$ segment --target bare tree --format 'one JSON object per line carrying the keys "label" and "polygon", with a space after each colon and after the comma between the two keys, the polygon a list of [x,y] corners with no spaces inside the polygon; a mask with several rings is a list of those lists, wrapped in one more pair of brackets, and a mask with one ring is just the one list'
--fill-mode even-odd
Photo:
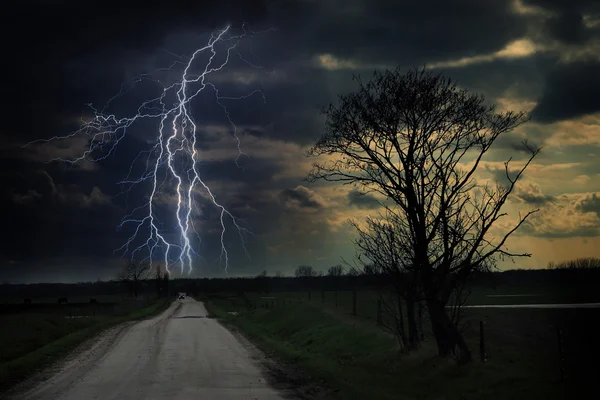
{"label": "bare tree", "polygon": [[122,271],[118,274],[118,278],[120,281],[128,283],[131,292],[137,299],[138,295],[139,285],[140,281],[147,279],[150,272],[150,267],[149,263],[144,263],[138,262],[134,260],[129,260],[125,265]]}
{"label": "bare tree", "polygon": [[256,276],[256,278],[266,278],[268,275],[267,271],[265,270],[264,269],[261,273]]}
{"label": "bare tree", "polygon": [[335,265],[328,268],[327,275],[329,276],[333,276],[338,277],[343,275],[343,269],[342,265]]}
{"label": "bare tree", "polygon": [[[378,290],[383,309],[387,316],[389,321],[385,320],[384,327],[395,334],[404,350],[410,351],[419,347],[420,340],[418,314],[418,303],[424,299],[411,260],[410,244],[405,239],[399,219],[387,208],[386,214],[380,214],[379,218],[367,217],[367,227],[362,229],[356,222],[351,221],[358,233],[358,237],[355,242],[359,252],[357,259],[363,262],[365,274],[378,277]],[[408,335],[405,330],[405,321],[408,327]]]}
{"label": "bare tree", "polygon": [[352,266],[349,264],[348,263],[349,268],[347,269],[346,276],[350,276],[354,277],[355,276],[359,276],[362,274],[362,270],[354,266]]}
{"label": "bare tree", "polygon": [[505,164],[507,185],[480,185],[474,176],[484,156],[499,136],[526,122],[525,113],[496,113],[494,105],[485,105],[483,97],[458,88],[451,80],[427,70],[412,70],[403,75],[397,68],[393,71],[375,72],[372,80],[365,84],[358,77],[359,90],[339,97],[339,103],[322,109],[327,118],[325,132],[308,153],[309,156],[338,155],[323,162],[316,162],[308,177],[309,181],[323,180],[355,185],[364,192],[378,192],[392,204],[404,227],[399,236],[409,245],[408,254],[421,286],[440,357],[451,355],[458,346],[458,362],[470,362],[471,354],[462,335],[447,313],[446,306],[457,284],[467,279],[472,272],[488,268],[499,257],[531,256],[527,253],[517,254],[506,250],[505,242],[535,210],[521,216],[507,232],[495,240],[490,237],[490,230],[496,221],[506,215],[501,210],[516,183],[539,151],[523,142],[524,150],[530,154],[521,167],[509,173],[510,158]]}
{"label": "bare tree", "polygon": [[314,277],[318,276],[317,272],[312,266],[308,265],[301,265],[296,268],[295,272],[295,276],[301,278],[307,278]]}
{"label": "bare tree", "polygon": [[265,294],[269,293],[270,289],[270,281],[268,277],[268,274],[266,270],[263,270],[262,272],[255,277],[256,282],[258,291]]}

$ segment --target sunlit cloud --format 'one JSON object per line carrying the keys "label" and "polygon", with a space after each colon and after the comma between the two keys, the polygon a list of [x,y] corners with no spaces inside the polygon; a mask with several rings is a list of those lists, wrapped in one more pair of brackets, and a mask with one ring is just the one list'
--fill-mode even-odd
{"label": "sunlit cloud", "polygon": [[533,16],[548,17],[552,16],[552,13],[544,8],[533,5],[524,4],[522,0],[513,0],[511,4],[512,9],[514,13],[518,15],[529,16]]}
{"label": "sunlit cloud", "polygon": [[464,67],[472,64],[487,63],[502,59],[516,59],[529,57],[543,50],[530,39],[524,38],[512,42],[508,44],[502,49],[493,53],[469,57],[465,57],[455,60],[442,61],[429,64],[429,67],[434,68],[453,68]]}
{"label": "sunlit cloud", "polygon": [[359,61],[348,59],[342,59],[335,56],[331,54],[321,54],[314,57],[314,62],[317,67],[325,69],[330,71],[343,70],[375,69],[379,69],[392,68],[391,65],[384,64],[380,64],[364,63]]}

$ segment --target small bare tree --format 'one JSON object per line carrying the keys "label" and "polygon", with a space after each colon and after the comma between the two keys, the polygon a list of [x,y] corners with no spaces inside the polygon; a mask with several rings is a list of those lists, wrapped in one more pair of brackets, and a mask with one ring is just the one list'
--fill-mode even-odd
{"label": "small bare tree", "polygon": [[258,291],[264,294],[266,294],[270,292],[270,281],[268,277],[268,274],[266,270],[264,270],[254,278],[256,282]]}
{"label": "small bare tree", "polygon": [[295,272],[295,276],[299,278],[309,278],[318,276],[317,272],[312,266],[308,265],[301,265],[296,268]]}
{"label": "small bare tree", "polygon": [[494,105],[486,105],[483,97],[458,88],[451,80],[425,70],[412,70],[404,74],[398,69],[393,71],[375,72],[372,80],[365,85],[358,77],[359,88],[357,92],[339,96],[339,104],[322,109],[327,118],[325,132],[309,152],[308,156],[337,155],[327,161],[315,163],[308,181],[323,180],[355,185],[364,192],[378,192],[393,205],[403,227],[399,235],[409,246],[410,261],[422,290],[440,357],[450,356],[458,346],[458,362],[470,362],[471,354],[462,335],[448,314],[446,307],[458,284],[465,281],[475,271],[485,269],[498,257],[530,256],[530,253],[513,254],[505,248],[506,241],[536,209],[519,218],[508,232],[495,240],[489,236],[492,226],[505,215],[501,210],[522,174],[539,152],[524,141],[523,148],[530,155],[514,174],[509,173],[510,159],[504,164],[508,185],[498,185],[494,188],[477,182],[474,175],[485,155],[499,136],[514,129],[526,120],[524,113],[496,113]]}
{"label": "small bare tree", "polygon": [[329,267],[327,274],[329,276],[333,276],[338,277],[343,275],[343,269],[342,265],[337,265]]}
{"label": "small bare tree", "polygon": [[[380,214],[379,218],[368,217],[366,221],[366,228],[361,228],[356,221],[351,221],[358,233],[358,237],[354,242],[359,250],[358,258],[364,265],[365,273],[378,277],[378,290],[383,309],[388,317],[389,322],[385,321],[384,326],[395,334],[404,350],[409,351],[418,348],[421,336],[419,332],[418,305],[423,299],[422,292],[412,262],[410,244],[403,233],[403,227],[398,217],[392,212],[390,208],[386,208],[386,214]],[[405,322],[408,329],[408,334],[405,329]]]}
{"label": "small bare tree", "polygon": [[123,282],[126,282],[129,286],[130,292],[135,296],[133,297],[138,298],[139,282],[147,279],[150,272],[150,264],[146,263],[138,262],[134,260],[129,260],[125,265],[121,272],[118,275],[118,279]]}

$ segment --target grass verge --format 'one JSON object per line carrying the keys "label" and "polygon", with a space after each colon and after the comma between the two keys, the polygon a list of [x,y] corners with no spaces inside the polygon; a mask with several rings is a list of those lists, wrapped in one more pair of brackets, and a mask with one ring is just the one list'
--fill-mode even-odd
{"label": "grass verge", "polygon": [[[553,323],[556,316],[548,311],[541,312],[526,310],[506,311],[485,310],[486,315],[474,315],[475,320],[482,319],[495,328],[487,333],[490,357],[485,364],[477,359],[478,338],[476,329],[464,333],[476,358],[471,366],[458,368],[453,361],[437,359],[432,340],[426,341],[418,354],[400,355],[394,339],[387,334],[327,313],[317,304],[301,301],[286,302],[284,306],[266,309],[246,309],[241,301],[226,297],[213,296],[203,300],[210,314],[226,323],[235,325],[240,331],[266,353],[298,367],[332,390],[331,399],[507,399],[560,399],[573,387],[583,388],[586,367],[576,360],[569,366],[566,381],[560,381],[555,337],[548,324]],[[586,315],[572,314],[573,318],[569,325],[583,331],[575,324],[597,316],[597,312],[585,310]],[[591,343],[591,333],[587,339],[580,335],[571,339],[570,343]]]}
{"label": "grass verge", "polygon": [[[5,392],[16,384],[59,359],[88,339],[115,325],[128,321],[147,318],[158,314],[168,308],[172,299],[160,299],[145,308],[141,308],[123,316],[115,317],[99,317],[87,326],[75,324],[67,327],[63,326],[54,333],[56,334],[69,329],[74,330],[57,339],[51,341],[26,354],[0,364],[0,393]],[[36,315],[14,316],[17,321],[20,317],[30,322],[29,327],[42,332],[45,326],[53,322],[45,320],[46,316],[39,316],[37,327],[32,321]],[[3,344],[10,345],[10,343]]]}

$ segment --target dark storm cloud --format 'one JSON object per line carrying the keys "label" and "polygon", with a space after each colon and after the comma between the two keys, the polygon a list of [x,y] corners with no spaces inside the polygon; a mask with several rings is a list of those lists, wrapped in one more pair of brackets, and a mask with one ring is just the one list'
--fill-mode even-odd
{"label": "dark storm cloud", "polygon": [[596,237],[600,234],[600,230],[598,227],[584,226],[575,228],[577,229],[571,230],[541,231],[532,223],[529,221],[525,221],[519,229],[518,236],[524,235],[549,239],[555,239],[579,237]]}
{"label": "dark storm cloud", "polygon": [[[264,123],[268,121],[275,125],[274,134],[304,144],[318,136],[321,121],[314,117],[316,105],[327,105],[337,94],[352,86],[351,71],[328,71],[307,66],[317,54],[327,53],[369,63],[416,65],[435,60],[495,51],[511,40],[522,36],[526,20],[511,13],[509,0],[484,5],[476,1],[461,1],[451,4],[441,1],[432,5],[404,4],[388,1],[362,2],[289,2],[227,1],[219,6],[199,5],[180,7],[175,3],[165,7],[142,7],[138,9],[124,10],[98,6],[93,19],[85,19],[85,6],[39,3],[27,20],[41,32],[46,32],[44,40],[34,41],[26,50],[20,45],[11,50],[24,65],[14,65],[15,73],[24,85],[14,94],[20,104],[28,109],[35,108],[40,115],[32,121],[29,135],[46,127],[59,111],[78,114],[86,109],[83,103],[101,104],[117,92],[124,78],[124,65],[133,65],[153,54],[163,54],[157,48],[175,34],[180,33],[179,43],[187,43],[186,52],[190,51],[198,40],[198,33],[221,27],[225,22],[240,23],[243,19],[254,25],[254,29],[273,27],[279,29],[252,41],[249,54],[256,54],[257,62],[275,70],[284,68],[289,82],[279,82],[271,88],[266,88],[268,107],[259,107],[243,102],[229,105],[239,123]],[[16,25],[25,15],[18,8],[11,11]],[[33,93],[40,84],[47,88],[32,98],[22,93]],[[61,31],[54,33],[53,27],[57,17],[61,16]],[[29,54],[36,54],[36,64],[24,61]],[[374,67],[369,65],[363,72],[370,73]],[[147,29],[147,21],[153,21],[152,29]],[[105,29],[116,25],[120,29]],[[38,70],[46,71],[43,75],[37,74]],[[140,63],[139,68],[149,68]]]}
{"label": "dark storm cloud", "polygon": [[375,209],[380,207],[378,200],[372,195],[360,192],[357,190],[353,190],[348,193],[348,200],[350,204],[356,207],[364,209]]}
{"label": "dark storm cloud", "polygon": [[534,206],[541,206],[550,202],[554,200],[554,196],[549,196],[537,193],[518,193],[515,195],[525,203]]}
{"label": "dark storm cloud", "polygon": [[588,198],[583,199],[581,203],[578,205],[577,209],[582,212],[591,212],[596,213],[600,218],[600,198],[596,195],[598,194],[594,193]]}
{"label": "dark storm cloud", "polygon": [[[506,172],[503,166],[498,168],[489,166],[490,165],[485,165],[484,168],[488,174],[489,173],[492,177],[492,180],[497,183],[504,186],[509,186],[510,182],[506,175]],[[518,171],[512,168],[509,171],[509,176],[513,177]]]}
{"label": "dark storm cloud", "polygon": [[12,199],[15,204],[29,204],[35,202],[37,198],[38,199],[42,197],[41,196],[37,191],[29,189],[26,193],[12,193]]}
{"label": "dark storm cloud", "polygon": [[25,123],[18,119],[19,125],[10,125],[13,129],[27,127],[40,131],[50,120],[56,122],[56,115],[72,109],[76,114],[82,111],[84,103],[105,101],[117,91],[124,78],[123,61],[132,61],[155,51],[166,35],[173,31],[189,29],[205,31],[222,27],[229,23],[238,27],[244,21],[259,25],[267,16],[266,1],[225,0],[220,2],[171,2],[167,5],[159,3],[127,4],[117,7],[97,1],[85,2],[63,2],[29,1],[11,2],[2,6],[3,23],[0,32],[3,37],[13,37],[3,45],[3,53],[11,62],[2,63],[2,76],[9,76],[20,84],[3,87],[4,95],[11,97],[16,110],[30,116],[32,112],[38,117]]}
{"label": "dark storm cloud", "polygon": [[[600,79],[597,74],[600,64],[596,59],[589,57],[587,59],[581,58],[564,62],[548,59],[538,63],[543,80],[542,85],[538,86],[542,91],[539,96],[537,105],[531,114],[534,121],[547,123],[574,118],[600,111]],[[571,46],[583,46],[591,41],[600,39],[600,25],[586,26],[585,18],[600,18],[600,3],[593,0],[564,1],[558,0],[523,0],[524,6],[535,6],[543,9],[546,13],[541,25],[542,33],[540,39],[548,42],[557,41],[567,46],[563,51],[570,51]]]}
{"label": "dark storm cloud", "polygon": [[[530,156],[531,153],[527,147],[523,144],[523,139],[521,134],[512,134],[510,133],[506,133],[498,137],[494,142],[493,149],[503,157],[508,158],[506,150],[510,150],[510,154],[513,156],[513,160],[518,158],[514,157],[516,156],[520,158]],[[533,148],[540,148],[528,135],[527,145]],[[487,161],[491,161],[488,157]]]}
{"label": "dark storm cloud", "polygon": [[[144,122],[131,128],[113,156],[97,164],[68,169],[56,163],[46,164],[47,158],[84,148],[85,142],[51,146],[40,151],[19,150],[17,145],[32,139],[62,135],[77,127],[76,118],[89,111],[86,102],[101,107],[129,79],[171,64],[177,58],[164,50],[187,56],[209,38],[209,33],[229,23],[238,30],[244,20],[255,30],[278,28],[241,43],[237,49],[246,59],[265,68],[252,68],[233,55],[231,69],[211,76],[223,96],[240,96],[261,88],[267,102],[260,95],[239,101],[223,100],[244,144],[258,138],[274,155],[261,148],[252,159],[240,158],[241,169],[235,165],[236,147],[224,150],[221,139],[232,135],[224,110],[214,103],[214,93],[207,92],[193,101],[194,118],[198,126],[198,150],[219,155],[200,165],[202,177],[213,186],[217,197],[255,234],[247,237],[248,260],[232,222],[226,221],[231,263],[234,273],[279,269],[278,265],[330,254],[335,233],[327,218],[328,204],[320,197],[318,184],[311,191],[289,176],[299,160],[283,158],[311,143],[323,132],[323,117],[316,108],[336,101],[336,95],[357,89],[353,72],[368,80],[376,67],[411,67],[495,52],[530,33],[532,17],[511,12],[512,0],[488,2],[469,0],[423,2],[371,1],[226,1],[216,2],[147,4],[117,8],[97,2],[13,2],[11,10],[1,10],[7,21],[0,29],[7,41],[2,50],[10,61],[1,66],[6,82],[4,100],[12,117],[4,120],[2,149],[11,144],[10,154],[0,154],[0,173],[4,182],[0,205],[6,212],[5,229],[13,234],[2,245],[1,254],[41,271],[46,260],[56,269],[74,272],[78,261],[100,271],[102,262],[113,263],[113,250],[124,244],[132,230],[115,231],[121,218],[148,198],[147,185],[136,186],[125,195],[113,197],[126,187],[117,185],[128,173],[132,159],[156,141],[156,121]],[[530,100],[542,99],[536,111],[540,120],[555,120],[596,110],[594,82],[586,80],[573,86],[569,75],[591,74],[594,67],[566,70],[562,79],[555,54],[473,64],[443,71],[462,85],[493,100],[510,89],[513,96]],[[588,42],[596,30],[581,27],[588,8],[577,0],[575,8],[556,1],[539,2],[540,6],[556,14],[542,26],[543,33],[568,44]],[[212,261],[220,256],[220,211],[205,198],[197,203],[203,214],[196,221],[202,226],[200,251],[207,261],[206,268],[223,269]],[[143,84],[114,104],[112,112],[126,116],[159,88]],[[377,207],[374,198],[351,192],[346,199],[351,206],[368,209]],[[550,199],[533,191],[521,193],[521,201],[538,205]],[[165,185],[159,203],[165,210],[174,204],[175,193]],[[498,142],[498,149],[515,151],[520,136],[509,136]],[[130,179],[142,176],[146,167],[141,158],[131,171]],[[173,222],[163,209],[159,217],[166,226]],[[330,64],[319,63],[318,56],[331,54]],[[563,101],[577,97],[577,92],[588,93],[583,100]],[[489,171],[502,180],[504,171]]]}
{"label": "dark storm cloud", "polygon": [[593,35],[598,33],[598,28],[594,29],[587,28],[584,23],[584,14],[599,16],[600,11],[600,7],[597,1],[593,0],[572,0],[567,1],[561,0],[523,0],[524,4],[540,7],[553,13],[545,20],[544,32],[553,38],[569,44],[578,44],[587,42]]}
{"label": "dark storm cloud", "polygon": [[558,65],[547,77],[543,94],[531,115],[533,120],[548,123],[578,117],[600,111],[600,73],[600,62],[591,60],[584,62],[578,62]]}
{"label": "dark storm cloud", "polygon": [[547,26],[547,30],[553,37],[566,43],[575,44],[582,43],[588,41],[592,36],[589,30],[585,28],[583,21],[583,15],[575,10],[566,10],[558,16],[551,19]]}
{"label": "dark storm cloud", "polygon": [[408,65],[429,62],[433,59],[444,59],[490,52],[500,49],[509,41],[525,35],[526,20],[512,12],[510,1],[483,2],[472,0],[421,2],[402,2],[385,0],[365,1],[348,1],[298,2],[283,2],[274,14],[287,22],[281,28],[290,40],[290,49],[318,52],[327,52],[340,57],[347,57],[369,62],[390,62]]}
{"label": "dark storm cloud", "polygon": [[475,63],[458,68],[442,68],[434,70],[450,78],[462,88],[467,88],[474,93],[483,94],[488,102],[495,102],[496,97],[502,97],[507,88],[512,91],[512,95],[522,99],[535,100],[540,96],[544,87],[544,77],[556,62],[556,57],[544,55],[536,55],[531,57],[511,59],[498,59],[491,62],[481,63]]}
{"label": "dark storm cloud", "polygon": [[109,256],[123,238],[123,234],[116,234],[115,229],[123,211],[111,205],[98,189],[89,193],[82,192],[71,186],[60,192],[56,201],[41,195],[32,202],[16,204],[10,204],[11,199],[4,197],[0,200],[2,208],[12,210],[4,218],[5,225],[10,228],[10,235],[5,236],[0,245],[0,254],[11,259],[24,260],[40,259],[67,254],[74,256],[95,255],[104,257]]}
{"label": "dark storm cloud", "polygon": [[74,55],[84,49],[89,57],[104,55],[109,56],[125,49],[154,50],[165,36],[175,30],[197,29],[207,31],[222,27],[226,24],[239,25],[243,22],[256,23],[264,20],[268,16],[267,1],[255,0],[223,0],[218,3],[202,1],[192,3],[188,2],[173,1],[168,4],[154,3],[133,4],[129,2],[120,6],[108,5],[100,1],[89,1],[84,3],[36,1],[25,1],[13,2],[2,11],[6,18],[2,28],[11,33],[44,32],[44,40],[30,40],[27,49],[18,49],[20,43],[13,43],[9,49],[18,51],[22,54],[36,54],[44,56],[41,60],[51,63]]}
{"label": "dark storm cloud", "polygon": [[265,185],[271,185],[273,177],[277,172],[277,162],[271,159],[266,159],[256,158],[248,159],[242,155],[236,164],[235,157],[232,151],[231,159],[215,161],[199,162],[199,172],[201,173],[202,179],[208,182],[242,182],[253,187],[259,186],[263,189]]}
{"label": "dark storm cloud", "polygon": [[290,188],[282,190],[279,195],[279,199],[285,206],[290,207],[295,207],[313,209],[320,209],[324,207],[324,203],[319,199],[318,199],[313,191],[303,186],[299,186],[293,189]]}
{"label": "dark storm cloud", "polygon": [[[276,83],[263,85],[259,82],[242,89],[234,82],[219,83],[219,93],[223,96],[239,96],[260,89],[265,98],[258,94],[243,100],[233,100],[223,101],[232,120],[238,126],[263,126],[262,131],[253,127],[249,133],[257,137],[261,136],[303,144],[310,144],[321,134],[323,126],[322,117],[318,110],[319,106],[327,105],[335,100],[338,93],[356,89],[356,82],[352,81],[352,71],[329,71],[313,68],[305,68],[291,66],[292,76]],[[198,124],[223,124],[227,122],[223,108],[207,103],[214,100],[214,95],[208,93],[193,107],[197,110],[196,119]]]}

